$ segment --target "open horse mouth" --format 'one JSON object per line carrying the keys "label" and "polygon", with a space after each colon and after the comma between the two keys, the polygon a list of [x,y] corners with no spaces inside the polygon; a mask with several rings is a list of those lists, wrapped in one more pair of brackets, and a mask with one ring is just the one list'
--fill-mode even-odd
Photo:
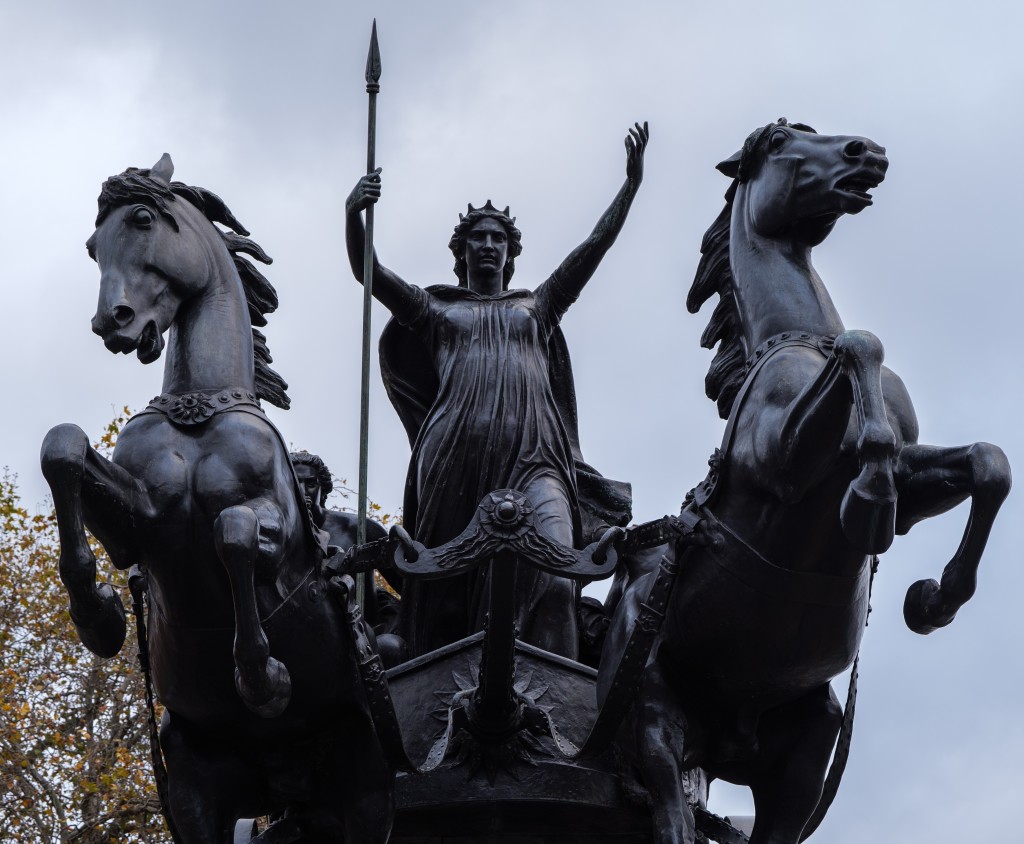
{"label": "open horse mouth", "polygon": [[884,174],[875,172],[862,172],[839,179],[835,186],[836,190],[852,196],[863,203],[863,207],[873,204],[873,199],[869,192],[878,186],[884,179]]}
{"label": "open horse mouth", "polygon": [[139,361],[145,364],[152,363],[160,357],[164,346],[164,339],[155,322],[151,320],[146,325],[139,338],[136,351]]}
{"label": "open horse mouth", "polygon": [[155,320],[150,320],[136,339],[119,332],[108,334],[103,337],[104,344],[109,351],[126,355],[135,351],[139,360],[144,364],[151,363],[159,358],[164,346],[164,340]]}

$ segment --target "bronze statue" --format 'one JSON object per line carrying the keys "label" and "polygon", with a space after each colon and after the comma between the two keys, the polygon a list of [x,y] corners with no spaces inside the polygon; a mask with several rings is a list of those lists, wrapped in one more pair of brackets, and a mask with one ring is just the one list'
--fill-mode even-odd
{"label": "bronze statue", "polygon": [[[171,829],[184,844],[210,844],[248,836],[257,814],[274,818],[258,841],[387,842],[398,802],[396,836],[404,843],[455,837],[552,839],[570,828],[580,840],[652,840],[658,844],[746,841],[745,836],[703,810],[706,775],[750,786],[757,810],[750,844],[797,844],[813,832],[835,794],[849,740],[857,673],[844,711],[829,682],[857,659],[877,556],[915,523],[972,500],[964,539],[940,578],[911,585],[903,608],[908,627],[923,634],[949,623],[974,592],[980,557],[1011,480],[1005,454],[985,442],[955,449],[921,445],[912,403],[873,334],[845,329],[810,259],[841,216],[866,209],[889,164],[884,149],[864,137],[830,137],[782,119],[755,131],[719,169],[732,180],[724,209],[705,237],[687,307],[695,313],[715,292],[720,297],[701,342],[717,349],[705,385],[728,425],[707,479],[689,494],[680,515],[629,528],[630,487],[601,477],[581,459],[571,364],[559,323],[617,238],[643,177],[647,124],[628,130],[626,181],[588,239],[534,290],[508,289],[522,241],[513,217],[488,203],[461,216],[450,243],[459,285],[413,286],[375,261],[361,220],[381,197],[380,169],[359,180],[347,201],[347,249],[356,280],[372,267],[372,292],[394,315],[380,339],[383,382],[412,443],[403,527],[369,524],[365,543],[357,540],[356,517],[326,509],[331,475],[317,455],[289,452],[259,402],[290,403],[258,327],[277,306],[277,292],[249,260],[271,261],[215,194],[173,181],[170,158],[106,181],[89,250],[102,272],[94,329],[108,349],[152,363],[166,350],[163,391],[125,425],[111,461],[98,456],[77,426],[59,425],[44,440],[41,465],[53,494],[61,541],[60,571],[80,638],[96,655],[112,655],[124,645],[126,617],[117,592],[97,579],[87,528],[131,577],[143,670],[166,710],[154,754],[157,783]],[[402,589],[396,637],[370,592],[366,625],[351,576],[376,567]],[[580,664],[579,582],[609,576],[622,561],[606,607],[588,606],[588,654],[599,670]],[[653,807],[639,808],[624,756],[634,760]],[[370,53],[368,92],[380,73]]]}
{"label": "bronze statue", "polygon": [[[314,524],[328,534],[330,543],[345,552],[356,543],[356,518],[353,513],[327,508],[326,503],[335,486],[330,471],[319,455],[304,451],[289,453],[292,465]],[[384,538],[387,533],[380,524],[371,521],[368,525],[367,540],[374,541]]]}
{"label": "bronze statue", "polygon": [[[841,215],[866,209],[889,164],[882,148],[866,138],[821,136],[808,127],[780,120],[750,134],[741,150],[717,167],[732,180],[724,209],[704,237],[701,261],[686,304],[694,312],[716,292],[720,299],[701,341],[705,347],[719,346],[706,380],[707,391],[728,421],[722,447],[712,459],[710,476],[691,493],[683,512],[707,542],[667,550],[679,570],[657,644],[639,693],[634,732],[638,763],[654,804],[654,839],[659,844],[694,844],[696,820],[682,793],[681,772],[700,765],[712,776],[751,787],[757,812],[750,844],[794,844],[813,832],[833,794],[822,796],[827,765],[845,716],[828,682],[854,662],[867,615],[872,559],[920,520],[943,513],[970,497],[971,511],[963,540],[938,582],[921,580],[908,590],[904,614],[911,629],[922,634],[949,623],[975,590],[977,566],[997,512],[1010,487],[1010,470],[1002,450],[986,443],[956,448],[920,445],[914,408],[900,379],[883,365],[882,344],[868,332],[846,330],[811,262],[811,249],[825,239]],[[598,692],[605,693],[629,629],[653,623],[641,602],[656,574],[649,570],[629,585],[610,630]]]}
{"label": "bronze statue", "polygon": [[[334,482],[330,471],[319,455],[304,451],[290,453],[291,462],[314,524],[328,534],[330,545],[345,553],[357,543],[357,517],[354,513],[326,507],[327,499],[334,489]],[[392,634],[397,624],[398,600],[384,588],[367,589],[362,609],[366,620],[376,634]],[[386,538],[387,534],[383,526],[368,518],[366,526],[366,538],[368,542],[377,542]],[[401,578],[393,568],[387,568],[382,573],[389,585],[400,590]],[[390,664],[401,660],[402,654],[389,652],[385,661]],[[400,647],[389,639],[386,645]]]}
{"label": "bronze statue", "polygon": [[[165,711],[159,741],[166,764],[165,812],[182,843],[199,844],[228,841],[237,818],[284,813],[284,825],[303,840],[386,842],[393,812],[393,775],[375,732],[360,678],[355,642],[362,627],[357,613],[327,592],[326,535],[312,520],[281,436],[259,407],[261,398],[287,408],[286,383],[272,370],[264,336],[256,329],[277,306],[276,290],[243,255],[271,262],[216,194],[171,180],[173,165],[166,154],[152,169],[130,169],[103,184],[95,232],[86,245],[101,270],[99,303],[92,327],[111,352],[135,353],[144,364],[157,360],[169,335],[162,393],[126,424],[110,462],[96,453],[79,427],[63,424],[48,433],[40,456],[56,509],[61,542],[60,575],[68,591],[72,618],[84,644],[101,657],[117,653],[125,639],[125,613],[110,584],[96,585],[96,564],[84,528],[100,539],[118,569],[139,565],[148,579],[148,649],[140,635],[143,661]],[[333,581],[343,594],[351,581]]]}
{"label": "bronze statue", "polygon": [[[387,390],[407,430],[413,448],[404,503],[405,527],[416,540],[436,547],[458,535],[469,522],[482,496],[494,489],[512,487],[529,497],[544,532],[565,546],[578,547],[608,524],[624,524],[629,518],[629,488],[600,478],[580,459],[571,368],[558,323],[585,286],[620,231],[641,182],[649,129],[637,123],[626,138],[627,179],[592,233],[536,290],[507,289],[522,242],[513,218],[489,202],[462,215],[450,243],[459,284],[421,288],[408,283],[374,260],[372,294],[394,314],[381,339],[382,372]],[[428,583],[407,583],[399,627],[413,655],[421,654],[480,629],[486,609],[484,580],[474,573]],[[537,570],[521,572],[517,585],[517,624],[524,641],[574,659],[579,651],[576,615],[578,588],[572,581]],[[359,213],[379,200],[380,169],[358,181],[347,201],[347,244],[353,275],[362,281],[364,261],[364,227]]]}

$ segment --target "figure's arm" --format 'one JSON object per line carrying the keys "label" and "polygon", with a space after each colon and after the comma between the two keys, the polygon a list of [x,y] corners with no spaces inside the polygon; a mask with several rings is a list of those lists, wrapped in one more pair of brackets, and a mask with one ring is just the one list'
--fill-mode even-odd
{"label": "figure's arm", "polygon": [[556,283],[562,296],[567,298],[566,307],[578,296],[621,231],[631,205],[643,178],[643,159],[649,136],[648,126],[646,122],[641,126],[638,122],[625,139],[627,155],[626,180],[588,238],[569,255],[552,275],[551,280]]}
{"label": "figure's arm", "polygon": [[[346,244],[352,272],[358,283],[363,284],[365,247],[365,228],[361,212],[377,202],[381,193],[380,167],[372,173],[361,177],[346,200]],[[413,318],[428,294],[420,288],[408,283],[380,263],[374,249],[372,295],[388,308],[399,321],[408,322]]]}

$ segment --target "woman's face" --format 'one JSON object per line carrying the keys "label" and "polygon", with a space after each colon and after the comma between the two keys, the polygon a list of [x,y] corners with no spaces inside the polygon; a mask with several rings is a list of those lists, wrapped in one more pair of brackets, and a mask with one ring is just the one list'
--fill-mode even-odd
{"label": "woman's face", "polygon": [[[465,237],[465,257],[467,268],[467,278],[470,288],[475,290],[482,285],[488,289],[477,292],[496,292],[502,289],[502,277],[508,254],[508,235],[503,225],[493,218],[484,218],[475,225]],[[498,280],[497,291],[491,290],[495,276]]]}

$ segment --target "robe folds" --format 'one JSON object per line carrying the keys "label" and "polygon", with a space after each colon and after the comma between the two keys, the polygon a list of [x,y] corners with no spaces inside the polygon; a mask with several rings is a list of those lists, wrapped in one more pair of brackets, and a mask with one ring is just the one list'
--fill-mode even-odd
{"label": "robe folds", "polygon": [[[380,341],[380,360],[384,384],[409,436],[412,448],[402,513],[407,531],[428,547],[436,547],[462,533],[484,495],[498,488],[515,488],[528,495],[545,533],[564,544],[580,547],[600,526],[628,524],[631,501],[629,485],[603,478],[581,460],[571,363],[558,322],[574,299],[562,291],[555,275],[534,291],[518,289],[487,297],[451,284],[416,289],[385,328]],[[414,657],[482,629],[486,608],[486,568],[435,581],[403,583],[399,629]],[[523,640],[575,659],[577,584],[523,565],[517,576],[517,625]]]}

